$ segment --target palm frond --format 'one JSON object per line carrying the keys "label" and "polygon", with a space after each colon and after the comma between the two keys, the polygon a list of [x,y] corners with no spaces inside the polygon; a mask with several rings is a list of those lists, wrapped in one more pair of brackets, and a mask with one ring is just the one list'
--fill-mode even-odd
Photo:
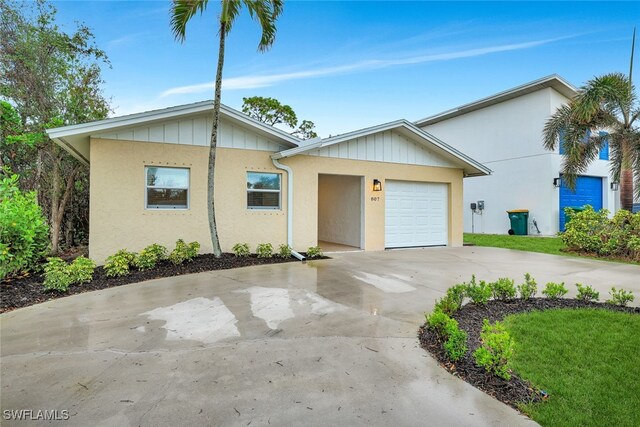
{"label": "palm frond", "polygon": [[198,12],[202,14],[207,6],[208,0],[173,0],[173,1],[170,13],[171,17],[171,27],[175,38],[181,42],[185,41],[186,33],[186,26],[190,19]]}
{"label": "palm frond", "polygon": [[623,142],[621,137],[619,133],[614,133],[609,136],[609,166],[611,179],[615,182],[619,182],[621,173],[624,154],[623,151]]}
{"label": "palm frond", "polygon": [[562,138],[561,138],[564,131],[570,121],[571,115],[571,110],[568,105],[564,105],[555,112],[546,123],[543,132],[543,144],[544,148],[551,151],[555,150],[557,145]]}
{"label": "palm frond", "polygon": [[629,82],[628,77],[621,73],[613,73],[600,76],[588,81],[586,85],[579,89],[578,93],[574,99],[574,105],[573,107],[575,119],[584,123],[592,121],[594,117],[600,109],[606,109],[618,115],[623,115],[623,122],[628,122],[629,112],[634,101],[633,86]]}
{"label": "palm frond", "polygon": [[243,0],[251,16],[259,22],[262,30],[261,40],[258,46],[258,51],[267,51],[275,41],[276,33],[276,22],[283,9],[283,0]]}

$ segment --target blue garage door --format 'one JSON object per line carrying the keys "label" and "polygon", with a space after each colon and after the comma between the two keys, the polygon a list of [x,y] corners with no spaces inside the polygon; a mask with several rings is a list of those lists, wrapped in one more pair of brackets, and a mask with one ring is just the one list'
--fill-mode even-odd
{"label": "blue garage door", "polygon": [[588,204],[592,206],[596,211],[602,209],[602,177],[578,176],[575,191],[570,190],[561,179],[560,194],[560,216],[559,229],[564,232],[566,219],[564,209],[566,207],[581,207]]}

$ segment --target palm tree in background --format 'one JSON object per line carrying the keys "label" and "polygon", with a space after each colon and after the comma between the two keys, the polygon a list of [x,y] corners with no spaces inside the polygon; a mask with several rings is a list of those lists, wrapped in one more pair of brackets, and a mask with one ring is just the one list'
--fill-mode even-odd
{"label": "palm tree in background", "polygon": [[[243,6],[247,8],[251,16],[259,22],[262,32],[258,50],[262,52],[267,50],[275,41],[276,29],[275,23],[283,8],[283,0],[221,0],[221,9],[219,17],[219,44],[218,59],[215,84],[213,118],[213,122],[210,140],[210,147],[208,169],[208,216],[213,252],[216,257],[221,256],[222,252],[217,232],[215,217],[214,190],[214,179],[216,155],[217,137],[221,99],[221,88],[225,49],[225,40]],[[173,34],[178,41],[184,42],[186,35],[186,27],[191,18],[198,13],[203,14],[208,4],[208,0],[173,0],[171,11],[171,25]]]}
{"label": "palm tree in background", "polygon": [[640,107],[632,80],[635,33],[634,29],[632,46],[630,71],[628,76],[621,73],[612,73],[594,78],[578,90],[577,95],[566,105],[559,108],[546,123],[543,135],[543,144],[546,149],[554,151],[560,143],[564,152],[563,179],[569,187],[574,190],[577,176],[586,172],[590,163],[599,158],[600,149],[608,143],[610,152],[610,171],[613,182],[619,182],[621,205],[622,209],[632,211],[634,194],[634,178],[636,194],[640,197],[640,131],[637,124],[640,114]]}

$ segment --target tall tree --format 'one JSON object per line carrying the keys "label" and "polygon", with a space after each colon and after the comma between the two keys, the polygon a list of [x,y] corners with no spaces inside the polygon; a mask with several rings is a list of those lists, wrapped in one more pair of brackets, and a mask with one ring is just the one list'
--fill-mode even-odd
{"label": "tall tree", "polygon": [[640,107],[632,80],[633,46],[632,51],[630,71],[628,76],[621,73],[612,73],[594,78],[578,90],[577,95],[566,105],[558,109],[546,123],[543,135],[543,144],[546,149],[553,150],[561,143],[564,152],[563,177],[570,188],[574,188],[577,176],[587,171],[589,165],[599,157],[600,149],[608,142],[610,153],[610,170],[612,181],[620,183],[621,208],[632,211],[634,194],[634,175],[635,177],[635,193],[640,197],[640,131],[637,124],[640,113]]}
{"label": "tall tree", "polygon": [[[208,216],[213,252],[216,257],[221,256],[222,252],[217,232],[215,214],[214,193],[215,187],[214,183],[217,139],[221,98],[222,75],[224,63],[226,37],[231,29],[244,4],[251,16],[259,22],[262,32],[261,38],[258,46],[258,51],[266,51],[275,41],[277,19],[282,12],[283,0],[221,0],[221,8],[218,20],[219,41],[217,66],[215,84],[212,133],[211,131],[208,170]],[[208,0],[173,0],[171,12],[171,25],[174,37],[183,43],[186,37],[186,27],[191,18],[198,13],[203,14],[208,4]]]}
{"label": "tall tree", "polygon": [[318,136],[314,129],[315,125],[311,120],[303,120],[299,127],[295,129],[298,124],[298,119],[296,114],[292,107],[281,103],[276,99],[268,97],[253,96],[243,98],[242,112],[249,116],[269,125],[274,126],[278,124],[284,124],[294,130],[290,133],[302,139],[310,139]]}
{"label": "tall tree", "polygon": [[5,144],[13,144],[11,156],[27,152],[28,156],[20,160],[22,170],[21,185],[24,189],[37,189],[39,202],[48,216],[50,224],[52,253],[58,253],[64,218],[76,197],[88,198],[87,186],[77,186],[78,182],[83,182],[87,172],[84,167],[45,136],[43,131],[48,127],[74,124],[105,118],[110,112],[108,102],[102,94],[101,67],[109,64],[104,52],[95,45],[93,35],[88,27],[78,23],[72,32],[68,33],[55,24],[57,10],[44,0],[31,3],[0,0],[0,98],[7,101],[14,107],[19,119],[22,131],[30,135],[42,135],[40,140],[18,138],[15,134],[13,141],[5,140]]}

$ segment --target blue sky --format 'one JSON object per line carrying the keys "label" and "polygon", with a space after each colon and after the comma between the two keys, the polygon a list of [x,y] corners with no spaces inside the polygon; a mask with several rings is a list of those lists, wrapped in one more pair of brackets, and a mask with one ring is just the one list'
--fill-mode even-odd
{"label": "blue sky", "polygon": [[[577,86],[596,75],[614,71],[628,72],[631,34],[634,26],[640,23],[640,5],[635,2],[440,2],[288,1],[278,22],[277,40],[267,53],[258,53],[259,27],[244,10],[227,41],[222,102],[240,110],[243,97],[258,95],[274,97],[294,108],[299,118],[313,120],[321,137],[340,133],[401,118],[415,120],[554,73],[560,74]],[[93,29],[98,45],[107,52],[113,67],[104,71],[104,94],[111,98],[115,116],[193,102],[212,98],[217,56],[217,28],[215,23],[220,3],[211,0],[207,13],[193,18],[187,29],[187,39],[183,44],[174,40],[169,27],[169,1],[56,1],[59,24],[70,30],[74,21],[83,21]]]}

